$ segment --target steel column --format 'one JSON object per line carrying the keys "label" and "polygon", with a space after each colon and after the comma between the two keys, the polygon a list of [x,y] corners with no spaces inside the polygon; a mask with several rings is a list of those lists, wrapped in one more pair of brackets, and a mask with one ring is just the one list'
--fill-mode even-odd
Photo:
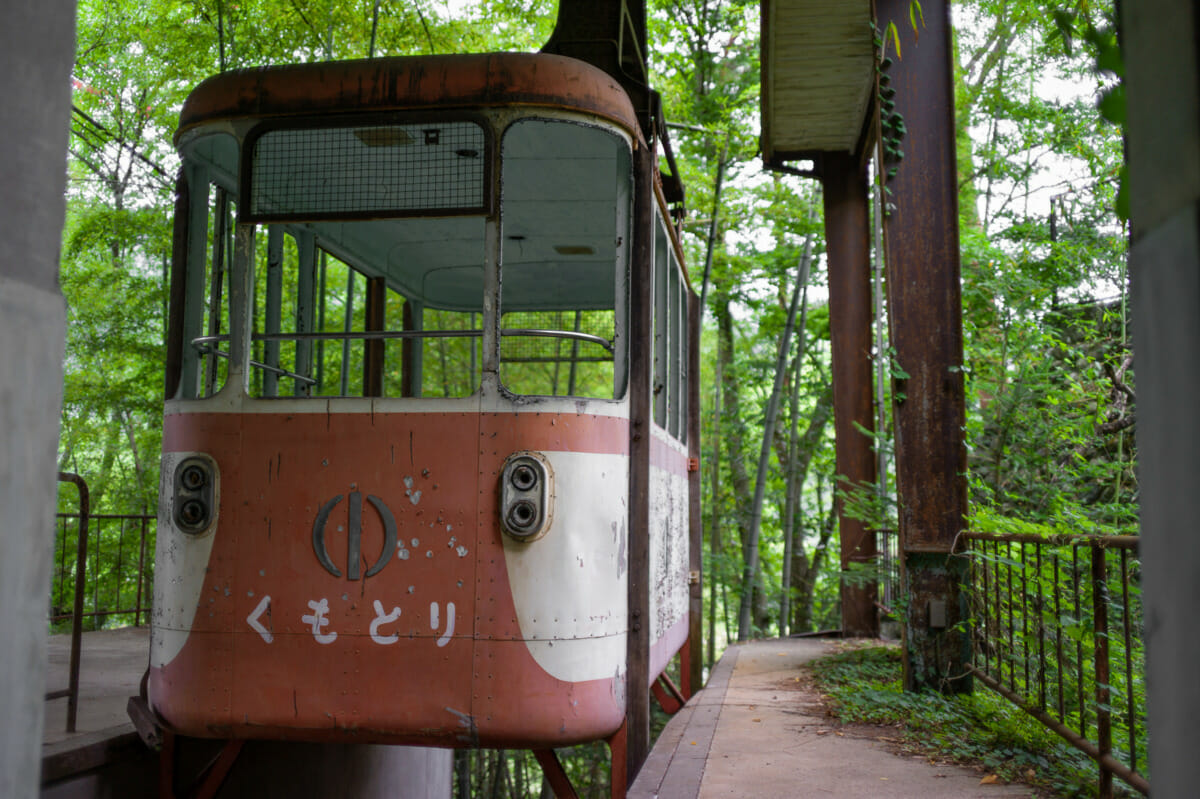
{"label": "steel column", "polygon": [[186,272],[189,248],[188,237],[191,195],[186,169],[180,168],[176,177],[174,207],[172,249],[168,301],[168,324],[165,359],[165,399],[173,399],[179,389],[183,366],[184,311],[186,296]]}
{"label": "steel column", "polygon": [[648,79],[646,63],[647,43],[646,4],[643,0],[560,0],[555,27],[542,52],[553,53],[572,57],[597,66],[618,81],[628,94],[639,117],[646,139],[651,139],[654,133],[650,120],[652,102],[651,93],[647,87]]}
{"label": "steel column", "polygon": [[[182,289],[184,308],[179,343],[181,348],[182,372],[178,389],[184,399],[193,399],[200,395],[201,357],[191,343],[194,338],[204,335],[205,291],[206,281],[205,268],[208,244],[210,184],[207,170],[199,166],[185,166],[183,188],[188,191],[187,207],[186,252],[185,283]],[[178,265],[174,273],[177,278],[181,273]],[[177,393],[172,392],[170,399]]]}
{"label": "steel column", "polygon": [[[281,225],[269,225],[268,232],[265,313],[264,333],[273,334],[281,333],[284,233]],[[267,366],[278,369],[280,365],[280,342],[276,340],[264,341],[264,352],[263,359]],[[279,373],[265,368],[262,378],[263,382],[262,397],[277,397]]]}
{"label": "steel column", "polygon": [[229,275],[228,304],[229,312],[229,362],[226,382],[231,385],[236,379],[239,391],[245,392],[248,387],[249,363],[251,356],[255,259],[255,225],[239,223],[235,227],[233,259]]}
{"label": "steel column", "polygon": [[697,296],[688,289],[688,352],[687,373],[690,377],[686,384],[687,420],[687,436],[689,451],[689,528],[690,532],[689,567],[689,637],[684,654],[681,678],[684,696],[688,699],[703,687],[703,543],[700,456],[701,435],[700,414],[700,333],[703,308]]}
{"label": "steel column", "polygon": [[874,411],[872,399],[872,331],[873,321],[867,180],[865,164],[849,153],[831,153],[821,158],[829,282],[835,434],[836,470],[839,476],[837,508],[843,577],[841,586],[843,634],[848,637],[874,637],[878,635],[877,580],[850,576],[851,564],[874,564],[877,555],[875,536],[865,521],[847,516],[842,492],[851,492],[856,486],[873,493],[876,474],[873,440],[863,430],[874,431]]}
{"label": "steel column", "polygon": [[908,376],[894,380],[894,408],[900,529],[908,602],[905,649],[905,686],[910,689],[928,686],[951,691],[970,690],[965,668],[970,655],[970,636],[958,625],[964,618],[958,587],[965,573],[965,560],[949,556],[964,525],[966,505],[962,320],[950,14],[947,0],[928,0],[923,4],[924,24],[918,40],[909,18],[909,0],[878,0],[878,27],[894,23],[899,33],[903,54],[890,69],[897,110],[904,118],[908,132],[902,143],[907,155],[888,184],[894,209],[885,223],[890,330],[898,367]]}
{"label": "steel column", "polygon": [[[406,337],[401,340],[401,382],[400,397],[422,397],[423,370],[423,339]],[[424,329],[423,320],[423,305],[416,300],[406,299],[402,309],[402,326],[404,331],[420,331]],[[479,381],[478,364],[474,357],[475,346],[473,343],[471,375],[474,381]]]}
{"label": "steel column", "polygon": [[[381,339],[364,341],[363,376],[363,395],[369,397],[383,397],[384,391],[385,342]],[[373,332],[386,330],[386,311],[387,291],[386,280],[382,277],[367,278],[364,330]]]}
{"label": "steel column", "polygon": [[[650,553],[650,457],[652,434],[651,372],[653,361],[652,347],[632,345],[629,349],[630,401],[630,477],[628,543],[629,562],[627,575],[628,606],[626,716],[624,741],[626,756],[624,766],[627,785],[632,783],[650,750]],[[634,152],[635,185],[632,264],[633,269],[628,341],[635,342],[652,342],[654,300],[653,253],[654,232],[653,149],[643,147]]]}
{"label": "steel column", "polygon": [[[318,306],[324,304],[324,285],[317,293],[316,278],[316,246],[314,234],[302,230],[296,237],[298,257],[296,332],[302,334],[323,331],[323,318],[319,325],[316,318]],[[308,377],[313,375],[313,344],[311,340],[298,339],[296,343],[295,368],[296,373]],[[312,385],[296,379],[294,383],[294,396],[312,396]],[[317,367],[319,373],[322,361],[319,357]],[[321,382],[318,378],[318,390]]]}

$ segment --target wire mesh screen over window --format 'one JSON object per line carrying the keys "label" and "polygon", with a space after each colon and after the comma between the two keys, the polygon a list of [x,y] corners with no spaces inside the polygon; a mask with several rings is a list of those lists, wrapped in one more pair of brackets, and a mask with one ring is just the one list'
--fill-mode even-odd
{"label": "wire mesh screen over window", "polygon": [[484,211],[485,135],[479,124],[452,122],[315,129],[290,129],[270,131],[255,140],[251,170],[251,215],[256,218],[284,217],[397,215],[433,211]]}
{"label": "wire mesh screen over window", "polygon": [[[566,395],[614,399],[614,365],[611,347],[614,334],[614,313],[610,310],[590,311],[534,312],[512,312],[504,315],[501,345],[501,379],[505,386],[515,393],[535,395]],[[586,337],[603,338],[603,344]]]}

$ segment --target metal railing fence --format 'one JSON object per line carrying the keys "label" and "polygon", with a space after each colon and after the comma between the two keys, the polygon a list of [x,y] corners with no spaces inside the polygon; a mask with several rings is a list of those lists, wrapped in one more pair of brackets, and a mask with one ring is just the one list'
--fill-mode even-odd
{"label": "metal railing fence", "polygon": [[1146,726],[1140,573],[1137,537],[1121,536],[1067,535],[1046,537],[1032,535],[964,532],[962,536],[974,570],[968,591],[974,618],[974,665],[968,667],[981,683],[1004,696],[1099,764],[1099,797],[1112,797],[1114,775],[1145,795],[1149,793],[1149,781],[1137,770],[1146,763]]}
{"label": "metal railing fence", "polygon": [[[68,616],[72,619],[68,674],[68,686],[64,689],[56,689],[45,692],[45,700],[67,698],[66,732],[73,734],[76,730],[78,705],[83,606],[86,581],[87,546],[90,497],[87,484],[78,474],[58,472],[58,481],[72,483],[77,487],[78,497],[76,562],[73,575],[74,581],[73,612]],[[66,535],[59,536],[62,543],[58,572],[60,583],[65,581]],[[60,607],[63,600],[61,584],[59,594]]]}
{"label": "metal railing fence", "polygon": [[47,691],[46,700],[67,698],[66,732],[75,733],[78,711],[82,637],[85,618],[91,618],[96,629],[111,621],[138,626],[149,619],[152,577],[146,563],[149,534],[156,518],[149,514],[91,514],[87,482],[77,474],[59,472],[58,481],[75,484],[79,493],[78,511],[56,514],[55,561],[50,589],[50,624],[55,625],[70,620],[71,640],[67,688]]}
{"label": "metal railing fence", "polygon": [[[84,517],[77,513],[57,513],[56,561],[51,591],[52,605],[50,621],[54,623],[73,618],[76,612],[94,620],[94,629],[109,623],[141,625],[149,619],[153,563],[147,564],[150,531],[154,530],[155,516],[150,514],[90,514]],[[71,563],[71,542],[78,542],[81,530],[86,540],[87,563],[85,569],[82,607],[75,611],[67,610],[67,602],[79,603],[76,594],[78,563]]]}
{"label": "metal railing fence", "polygon": [[901,578],[901,555],[898,531],[891,529],[875,529],[879,585],[878,590],[878,604],[882,612],[894,616],[902,593]]}

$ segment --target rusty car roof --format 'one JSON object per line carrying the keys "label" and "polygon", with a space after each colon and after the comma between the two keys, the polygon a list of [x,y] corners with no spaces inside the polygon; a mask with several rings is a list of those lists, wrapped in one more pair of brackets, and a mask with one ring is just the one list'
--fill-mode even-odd
{"label": "rusty car roof", "polygon": [[538,105],[595,114],[617,123],[636,136],[639,129],[632,104],[618,82],[598,68],[576,59],[550,54],[498,53],[484,54],[397,57],[251,68],[226,72],[207,79],[194,89],[183,104],[176,139],[187,129],[210,121],[318,114],[521,105]]}

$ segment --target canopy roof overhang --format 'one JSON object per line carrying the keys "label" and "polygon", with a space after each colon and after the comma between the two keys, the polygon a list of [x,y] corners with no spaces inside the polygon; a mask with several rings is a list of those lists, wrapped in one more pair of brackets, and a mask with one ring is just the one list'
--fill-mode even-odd
{"label": "canopy roof overhang", "polygon": [[871,0],[762,0],[762,91],[761,102],[763,158],[767,166],[779,166],[789,161],[817,160],[823,152],[858,152],[866,140],[867,120],[875,79],[874,31]]}

